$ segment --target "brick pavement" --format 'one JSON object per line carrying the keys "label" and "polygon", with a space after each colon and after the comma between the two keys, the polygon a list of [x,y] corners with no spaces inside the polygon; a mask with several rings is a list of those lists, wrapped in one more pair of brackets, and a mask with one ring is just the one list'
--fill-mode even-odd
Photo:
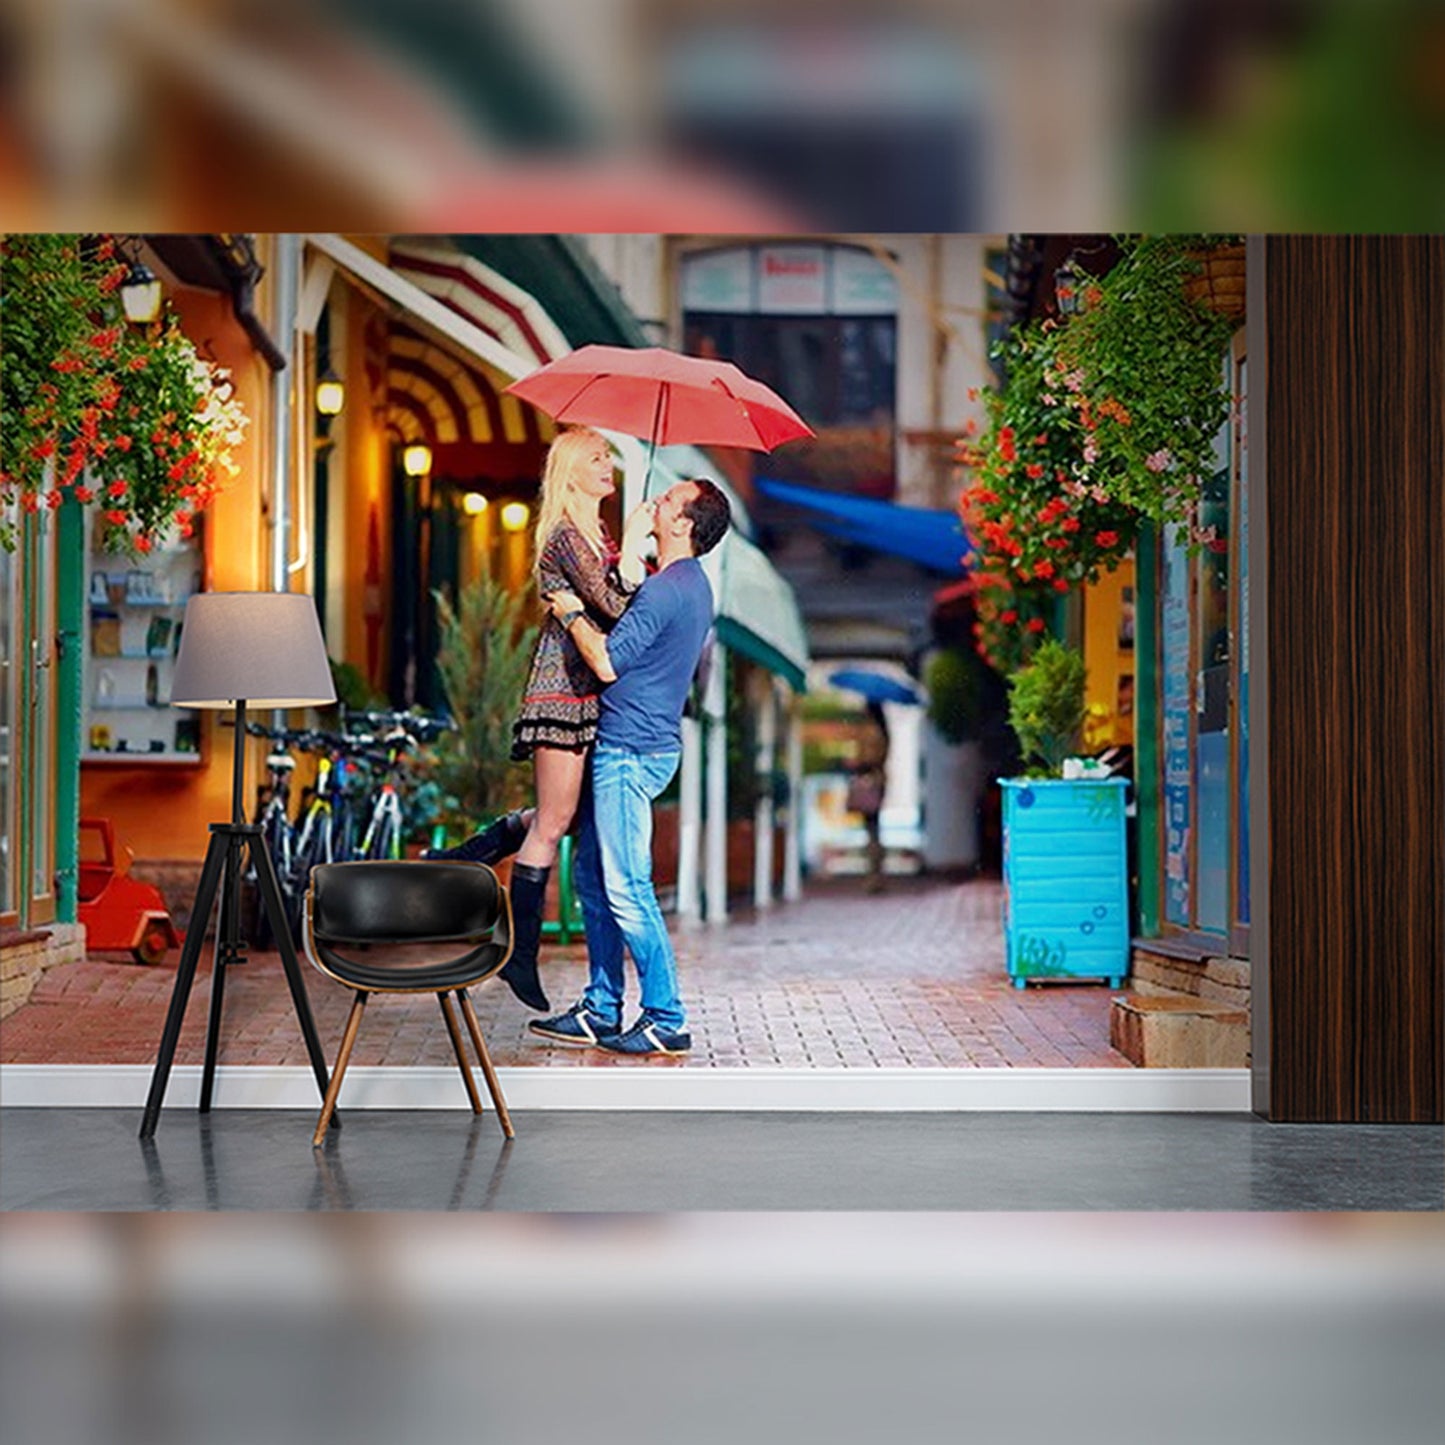
{"label": "brick pavement", "polygon": [[[603,1067],[1131,1067],[1108,1043],[1109,989],[1100,983],[1050,984],[1015,991],[1004,974],[999,882],[893,879],[883,895],[868,895],[852,880],[811,883],[804,901],[755,914],[739,911],[724,929],[673,927],[695,1051],[684,1059],[630,1060],[597,1051],[547,1045],[525,1029],[531,1015],[496,981],[472,994],[488,1046],[500,1066]],[[151,969],[107,955],[53,968],[41,979],[29,1001],[0,1024],[0,1060],[9,1063],[152,1063],[175,976],[176,954]],[[256,954],[228,975],[220,1053],[223,1064],[305,1065],[305,1053],[277,954]],[[353,1057],[356,1066],[454,1066],[450,1045],[434,998],[376,997],[370,1002]],[[327,1060],[333,1058],[352,995],[302,964]],[[559,1009],[579,995],[585,975],[584,950],[577,944],[545,948],[543,983]],[[190,1001],[177,1055],[180,1065],[202,1061],[209,991],[209,944]]]}

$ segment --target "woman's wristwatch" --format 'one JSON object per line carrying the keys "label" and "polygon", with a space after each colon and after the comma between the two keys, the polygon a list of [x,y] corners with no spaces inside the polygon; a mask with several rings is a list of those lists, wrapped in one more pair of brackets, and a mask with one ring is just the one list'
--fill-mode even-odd
{"label": "woman's wristwatch", "polygon": [[569,632],[577,620],[585,616],[584,609],[574,609],[561,615],[558,620],[564,630]]}

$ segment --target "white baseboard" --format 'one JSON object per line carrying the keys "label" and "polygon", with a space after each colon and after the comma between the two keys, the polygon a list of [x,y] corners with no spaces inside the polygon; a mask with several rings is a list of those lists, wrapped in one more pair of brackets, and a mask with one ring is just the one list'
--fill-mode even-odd
{"label": "white baseboard", "polygon": [[[498,1071],[507,1104],[513,1109],[582,1110],[1189,1112],[1250,1112],[1250,1073],[1243,1069],[839,1069],[654,1067],[644,1064],[604,1068],[505,1068]],[[0,1066],[0,1097],[8,1107],[144,1107],[152,1071],[149,1065],[11,1065]],[[467,1107],[456,1069],[356,1067],[347,1073],[339,1105],[348,1109],[454,1109]],[[320,1105],[314,1076],[303,1067],[219,1066],[213,1102],[217,1109],[315,1109]],[[166,1094],[166,1106],[195,1107],[200,1095],[200,1066],[174,1068]]]}

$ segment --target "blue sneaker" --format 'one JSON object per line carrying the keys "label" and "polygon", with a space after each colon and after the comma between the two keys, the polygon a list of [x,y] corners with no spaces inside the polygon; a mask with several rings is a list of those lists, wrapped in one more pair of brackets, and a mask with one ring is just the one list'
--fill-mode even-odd
{"label": "blue sneaker", "polygon": [[598,1040],[600,1046],[611,1051],[634,1056],[683,1054],[691,1051],[692,1041],[688,1032],[670,1030],[643,1015],[629,1030]]}
{"label": "blue sneaker", "polygon": [[605,1021],[591,1011],[585,1003],[580,1000],[567,1011],[551,1018],[529,1021],[528,1030],[552,1041],[585,1046],[600,1045],[606,1046],[607,1041],[619,1035],[621,1031],[620,1023]]}

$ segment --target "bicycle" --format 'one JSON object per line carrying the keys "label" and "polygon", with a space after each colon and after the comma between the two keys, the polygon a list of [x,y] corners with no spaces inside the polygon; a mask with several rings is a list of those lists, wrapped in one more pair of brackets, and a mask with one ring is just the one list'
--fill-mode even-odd
{"label": "bicycle", "polygon": [[293,935],[299,937],[304,901],[312,869],[317,865],[350,860],[356,854],[356,828],[353,802],[354,786],[348,786],[356,768],[349,754],[348,738],[318,732],[304,734],[297,744],[305,750],[319,752],[316,781],[303,796],[301,810],[295,824],[290,870],[283,884],[283,900]]}
{"label": "bicycle", "polygon": [[[296,762],[286,748],[296,735],[283,730],[267,729],[258,724],[248,724],[247,732],[271,738],[275,744],[265,761],[269,781],[258,793],[258,806],[254,822],[260,825],[263,845],[271,856],[283,891],[283,903],[286,897],[286,880],[291,877],[294,831],[289,815],[290,784]],[[246,936],[252,947],[263,951],[275,943],[265,909],[255,905],[257,881],[254,865],[249,865],[244,879],[252,894],[252,910]]]}

